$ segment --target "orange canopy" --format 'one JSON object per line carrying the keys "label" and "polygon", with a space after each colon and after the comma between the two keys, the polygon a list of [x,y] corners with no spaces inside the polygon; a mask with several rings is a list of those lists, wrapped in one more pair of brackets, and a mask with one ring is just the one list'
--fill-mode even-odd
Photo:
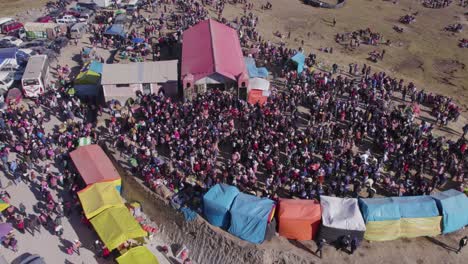
{"label": "orange canopy", "polygon": [[121,179],[119,174],[114,166],[111,161],[99,145],[87,145],[79,147],[75,150],[70,153],[70,156],[78,171],[81,176],[86,184],[87,185],[99,182]]}
{"label": "orange canopy", "polygon": [[279,222],[279,235],[289,239],[304,240],[312,240],[319,228],[321,219],[321,208],[320,203],[315,200],[280,199],[279,206],[278,220]]}
{"label": "orange canopy", "polygon": [[267,100],[268,97],[267,96],[263,96],[263,91],[255,89],[253,89],[249,92],[248,97],[248,103],[253,104],[259,103],[259,105],[263,106]]}

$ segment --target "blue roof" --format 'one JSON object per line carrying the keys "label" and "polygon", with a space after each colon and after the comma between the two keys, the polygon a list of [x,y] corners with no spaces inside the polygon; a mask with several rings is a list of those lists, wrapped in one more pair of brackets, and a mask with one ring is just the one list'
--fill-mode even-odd
{"label": "blue roof", "polygon": [[12,59],[16,58],[16,54],[18,50],[18,48],[14,47],[12,48],[1,48],[0,51],[0,58],[3,62],[4,59]]}
{"label": "blue roof", "polygon": [[272,200],[264,198],[260,198],[252,195],[248,195],[243,193],[239,193],[232,204],[230,212],[231,214],[231,224],[228,231],[232,234],[250,242],[258,244],[264,242],[268,222],[268,218],[273,208],[274,204]]}
{"label": "blue roof", "polygon": [[456,231],[462,228],[468,224],[468,197],[464,193],[451,189],[453,190],[449,190],[431,195],[435,200],[442,216],[442,229],[444,234]]}
{"label": "blue roof", "polygon": [[371,221],[375,221],[398,220],[402,218],[423,218],[439,216],[439,212],[435,201],[429,196],[407,196],[403,197],[374,198],[370,199],[360,199],[359,202],[364,219],[366,222]]}
{"label": "blue roof", "polygon": [[18,50],[18,48],[14,47],[12,48],[1,48],[0,51],[0,58],[15,58],[15,56]]}
{"label": "blue roof", "polygon": [[210,189],[203,197],[204,207],[204,214],[207,220],[213,225],[224,228],[228,228],[230,220],[229,210],[235,198],[240,192],[236,187],[223,184],[217,184]]}
{"label": "blue roof", "polygon": [[291,58],[292,62],[293,60],[297,65],[297,71],[298,73],[302,73],[304,67],[305,61],[305,55],[303,53],[299,52],[292,57]]}
{"label": "blue roof", "polygon": [[252,78],[258,77],[263,78],[267,78],[268,76],[268,70],[264,67],[257,68],[256,65],[254,58],[246,57],[244,58],[245,62],[249,77]]}
{"label": "blue roof", "polygon": [[89,70],[93,71],[97,73],[102,74],[103,64],[97,61],[94,61],[94,60],[90,63],[89,68]]}

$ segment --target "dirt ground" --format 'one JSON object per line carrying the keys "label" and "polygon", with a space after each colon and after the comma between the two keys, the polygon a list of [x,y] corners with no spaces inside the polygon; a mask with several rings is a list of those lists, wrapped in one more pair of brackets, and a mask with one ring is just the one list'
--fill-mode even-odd
{"label": "dirt ground", "polygon": [[11,17],[12,17],[17,13],[25,10],[26,9],[32,9],[45,7],[45,4],[49,1],[47,0],[0,0],[0,17],[6,16]]}
{"label": "dirt ground", "polygon": [[[304,40],[304,48],[306,53],[312,52],[318,54],[318,59],[326,65],[330,65],[336,62],[346,71],[349,63],[369,64],[374,69],[381,69],[392,75],[405,80],[415,82],[419,88],[451,96],[457,100],[467,111],[468,103],[468,50],[457,47],[459,39],[468,38],[468,15],[464,14],[468,9],[458,5],[458,1],[454,1],[448,8],[438,9],[425,8],[420,1],[408,0],[400,0],[395,4],[389,1],[375,0],[357,0],[347,1],[344,7],[340,9],[321,9],[306,5],[301,0],[268,0],[273,4],[273,9],[264,11],[259,8],[267,0],[252,0],[254,7],[253,13],[259,17],[258,29],[263,37],[274,42],[281,40],[272,33],[278,30],[283,34],[291,33],[291,38],[283,40],[292,48],[297,48],[301,46],[301,40]],[[335,42],[335,34],[367,28],[384,35],[384,40],[391,40],[391,45],[368,46],[362,45],[352,52]],[[384,60],[377,63],[373,63],[367,60],[369,51],[386,49]],[[223,15],[228,18],[234,18],[242,12],[242,5],[238,3],[235,7],[227,4]],[[445,26],[460,22],[465,28],[463,32],[455,34],[444,31]],[[415,23],[405,25],[398,22],[400,16],[418,12]],[[333,54],[329,54],[318,50],[318,48],[333,47]],[[403,33],[398,33],[392,29],[394,24],[405,29]],[[332,25],[333,17],[337,20],[336,27]],[[310,39],[306,35],[310,31]]]}

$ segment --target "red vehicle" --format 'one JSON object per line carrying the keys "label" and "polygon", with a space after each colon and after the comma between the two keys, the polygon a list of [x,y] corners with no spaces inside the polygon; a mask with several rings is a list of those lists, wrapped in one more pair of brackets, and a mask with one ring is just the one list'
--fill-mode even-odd
{"label": "red vehicle", "polygon": [[79,18],[81,14],[79,14],[81,13],[73,10],[66,10],[68,11],[64,12],[64,15],[71,15],[75,17],[75,18]]}
{"label": "red vehicle", "polygon": [[47,23],[52,22],[55,20],[50,16],[44,16],[39,18],[38,17],[37,22],[43,23]]}
{"label": "red vehicle", "polygon": [[20,29],[23,28],[23,24],[19,22],[14,21],[2,25],[1,28],[1,33],[6,34],[13,33],[11,32],[16,32]]}

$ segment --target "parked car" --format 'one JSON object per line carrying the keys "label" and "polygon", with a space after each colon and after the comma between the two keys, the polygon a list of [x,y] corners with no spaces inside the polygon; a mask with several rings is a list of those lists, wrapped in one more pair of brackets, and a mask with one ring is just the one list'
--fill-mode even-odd
{"label": "parked car", "polygon": [[83,11],[85,12],[81,12],[81,14],[79,18],[77,19],[81,22],[90,22],[94,20],[95,15],[93,11]]}
{"label": "parked car", "polygon": [[70,15],[64,15],[62,18],[56,19],[56,23],[59,24],[72,24],[77,22],[77,20],[74,16]]}
{"label": "parked car", "polygon": [[46,264],[44,258],[36,254],[33,254],[23,259],[19,264]]}
{"label": "parked car", "polygon": [[75,18],[79,18],[81,14],[80,12],[73,10],[68,10],[64,12],[64,15],[71,15],[75,17]]}
{"label": "parked car", "polygon": [[1,38],[0,41],[4,41],[14,44],[16,46],[20,46],[23,42],[22,40],[12,36],[8,36]]}
{"label": "parked car", "polygon": [[63,11],[59,9],[53,9],[55,10],[51,10],[48,14],[48,16],[53,17],[51,18],[56,18],[60,17],[63,13]]}
{"label": "parked car", "polygon": [[16,47],[16,45],[6,40],[0,40],[0,48],[12,48]]}
{"label": "parked car", "polygon": [[10,72],[4,72],[0,71],[0,90],[8,91],[9,88],[13,85],[14,81],[14,73]]}
{"label": "parked car", "polygon": [[76,7],[77,9],[84,8],[95,11],[98,11],[100,8],[96,3],[92,2],[84,3],[78,2],[76,5]]}
{"label": "parked car", "polygon": [[35,21],[42,23],[47,23],[55,21],[53,20],[55,19],[51,16],[44,16],[39,18]]}
{"label": "parked car", "polygon": [[0,74],[5,72],[12,73],[14,77],[14,81],[22,80],[21,79],[24,73],[25,68],[20,66],[20,65],[7,64],[5,65],[0,66]]}
{"label": "parked car", "polygon": [[1,26],[1,33],[6,34],[10,34],[17,31],[22,28],[23,28],[23,24],[19,22],[13,21],[11,22],[6,23]]}
{"label": "parked car", "polygon": [[48,41],[40,39],[37,39],[35,40],[21,44],[19,47],[23,49],[31,49],[35,47],[41,47],[46,46],[48,45]]}

